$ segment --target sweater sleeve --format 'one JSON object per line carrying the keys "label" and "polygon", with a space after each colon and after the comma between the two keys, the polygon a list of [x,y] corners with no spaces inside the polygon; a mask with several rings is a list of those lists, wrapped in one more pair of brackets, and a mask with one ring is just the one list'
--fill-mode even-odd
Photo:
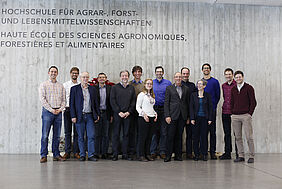
{"label": "sweater sleeve", "polygon": [[115,113],[119,113],[120,111],[120,109],[118,105],[117,106],[116,97],[116,86],[113,86],[111,90],[110,99],[110,103],[112,108]]}
{"label": "sweater sleeve", "polygon": [[134,111],[136,107],[136,97],[135,90],[133,86],[131,86],[132,88],[132,93],[130,105],[129,110],[128,110],[130,114],[131,112],[131,115]]}
{"label": "sweater sleeve", "polygon": [[255,96],[254,88],[251,86],[250,85],[248,92],[248,96],[250,101],[249,114],[252,115],[253,115],[255,108],[257,104]]}
{"label": "sweater sleeve", "polygon": [[194,111],[194,106],[195,108],[194,101],[193,95],[194,97],[193,93],[190,97],[190,103],[189,107],[190,111],[190,120],[195,120]]}
{"label": "sweater sleeve", "polygon": [[166,87],[165,97],[164,106],[164,114],[165,118],[170,117],[170,107],[169,109],[170,101],[170,96],[171,96],[169,91],[169,87],[170,86]]}
{"label": "sweater sleeve", "polygon": [[231,96],[230,103],[231,113],[233,113],[234,103],[234,88],[232,88],[231,91]]}
{"label": "sweater sleeve", "polygon": [[218,80],[216,80],[215,86],[216,90],[215,95],[216,105],[217,105],[220,99],[220,85]]}

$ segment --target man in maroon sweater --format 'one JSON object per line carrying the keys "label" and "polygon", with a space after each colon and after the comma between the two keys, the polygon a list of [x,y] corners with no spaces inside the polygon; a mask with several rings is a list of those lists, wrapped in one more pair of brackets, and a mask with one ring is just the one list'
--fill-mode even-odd
{"label": "man in maroon sweater", "polygon": [[234,162],[241,162],[245,161],[244,156],[244,151],[242,135],[242,129],[244,129],[245,134],[247,141],[249,149],[249,156],[248,163],[254,163],[254,146],[253,137],[252,118],[257,102],[256,103],[254,88],[250,85],[244,82],[244,75],[242,71],[236,71],[234,75],[235,76],[236,86],[232,88],[231,93],[231,107],[232,117],[231,115],[232,125],[236,138],[236,142],[238,149],[239,157],[234,160]]}

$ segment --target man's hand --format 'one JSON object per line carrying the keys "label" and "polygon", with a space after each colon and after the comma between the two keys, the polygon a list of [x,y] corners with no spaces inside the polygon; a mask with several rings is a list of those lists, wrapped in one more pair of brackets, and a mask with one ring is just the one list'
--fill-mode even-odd
{"label": "man's hand", "polygon": [[114,122],[113,121],[113,116],[111,116],[110,119],[110,123]]}
{"label": "man's hand", "polygon": [[124,118],[125,119],[131,114],[129,112],[125,112],[124,115],[125,115]]}
{"label": "man's hand", "polygon": [[53,114],[57,115],[62,111],[59,109],[54,109],[53,108],[54,112]]}
{"label": "man's hand", "polygon": [[126,115],[122,112],[121,111],[118,115],[122,118],[126,117],[124,116]]}
{"label": "man's hand", "polygon": [[99,115],[98,118],[93,122],[95,123],[99,122]]}
{"label": "man's hand", "polygon": [[194,125],[195,125],[195,120],[191,120],[191,124]]}
{"label": "man's hand", "polygon": [[190,122],[190,119],[188,118],[186,122],[187,126]]}
{"label": "man's hand", "polygon": [[72,122],[75,123],[77,122],[77,118],[72,118]]}
{"label": "man's hand", "polygon": [[171,122],[171,117],[166,117],[165,119],[168,124],[172,123]]}
{"label": "man's hand", "polygon": [[212,122],[213,121],[208,121],[208,124],[209,126]]}
{"label": "man's hand", "polygon": [[147,115],[145,113],[144,116],[144,120],[147,122],[149,122],[149,119]]}

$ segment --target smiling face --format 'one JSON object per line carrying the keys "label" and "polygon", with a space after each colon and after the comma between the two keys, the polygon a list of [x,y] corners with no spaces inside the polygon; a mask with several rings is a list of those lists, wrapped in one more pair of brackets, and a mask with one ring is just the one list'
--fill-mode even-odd
{"label": "smiling face", "polygon": [[206,86],[205,86],[203,81],[199,80],[197,83],[197,87],[199,91],[203,91]]}
{"label": "smiling face", "polygon": [[189,70],[185,68],[185,69],[182,70],[182,74],[181,74],[182,76],[182,80],[185,81],[185,82],[189,80],[190,72]]}
{"label": "smiling face", "polygon": [[140,80],[142,75],[142,71],[138,69],[138,71],[137,69],[134,73],[133,71],[133,75],[135,79],[136,80]]}
{"label": "smiling face", "polygon": [[231,82],[233,79],[233,73],[230,71],[225,71],[224,75],[227,82]]}
{"label": "smiling face", "polygon": [[107,76],[103,74],[100,74],[98,77],[98,83],[103,85],[103,83],[104,85],[107,79]]}
{"label": "smiling face", "polygon": [[55,68],[51,68],[48,73],[49,77],[51,80],[55,80],[58,74],[58,70]]}
{"label": "smiling face", "polygon": [[162,68],[157,68],[155,72],[156,76],[156,78],[160,80],[161,79],[163,78],[164,73]]}
{"label": "smiling face", "polygon": [[147,89],[148,91],[152,89],[153,83],[154,82],[150,79],[151,80],[147,80],[145,84],[146,91]]}
{"label": "smiling face", "polygon": [[174,80],[176,85],[179,86],[181,85],[182,77],[180,72],[177,72],[174,76]]}
{"label": "smiling face", "polygon": [[122,72],[120,75],[120,79],[122,83],[128,83],[129,76],[127,72]]}
{"label": "smiling face", "polygon": [[70,74],[72,80],[76,81],[78,77],[79,73],[77,70],[73,70]]}
{"label": "smiling face", "polygon": [[243,74],[236,74],[235,76],[235,80],[238,85],[239,83],[239,85],[243,83],[244,79],[245,78],[241,75]]}
{"label": "smiling face", "polygon": [[204,65],[202,69],[203,74],[206,75],[210,75],[211,69],[208,65]]}
{"label": "smiling face", "polygon": [[83,72],[80,77],[81,83],[83,85],[88,84],[89,78],[89,73],[87,72]]}

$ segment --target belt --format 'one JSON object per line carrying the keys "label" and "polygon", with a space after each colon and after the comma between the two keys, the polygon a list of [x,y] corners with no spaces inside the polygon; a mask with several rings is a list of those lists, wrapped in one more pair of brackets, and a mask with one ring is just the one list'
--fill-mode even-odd
{"label": "belt", "polygon": [[105,113],[107,111],[105,110],[100,110],[100,113]]}
{"label": "belt", "polygon": [[61,109],[59,108],[51,108],[57,110],[57,109]]}
{"label": "belt", "polygon": [[88,114],[92,114],[92,112],[84,112],[82,113],[83,115]]}

